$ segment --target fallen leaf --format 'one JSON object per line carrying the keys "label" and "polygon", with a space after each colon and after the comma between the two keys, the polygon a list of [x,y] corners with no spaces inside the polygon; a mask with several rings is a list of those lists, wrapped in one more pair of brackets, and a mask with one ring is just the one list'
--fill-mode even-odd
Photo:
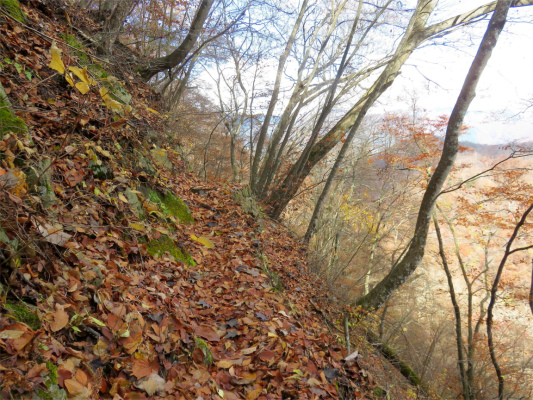
{"label": "fallen leaf", "polygon": [[1,332],[0,333],[0,339],[17,339],[21,337],[25,332],[24,331],[10,330],[5,330]]}
{"label": "fallen leaf", "polygon": [[161,377],[158,374],[152,373],[149,378],[140,383],[137,387],[143,390],[150,396],[157,392],[165,391],[165,385],[166,381]]}
{"label": "fallen leaf", "polygon": [[56,303],[55,307],[56,311],[52,313],[53,321],[50,325],[51,331],[56,332],[62,329],[66,326],[67,326],[69,319],[68,313],[64,311],[64,307],[63,306]]}
{"label": "fallen leaf", "polygon": [[209,341],[216,342],[220,341],[220,337],[213,328],[207,326],[201,325],[202,326],[197,326],[193,328],[196,335],[208,340]]}
{"label": "fallen leaf", "polygon": [[248,355],[253,353],[257,350],[257,346],[255,346],[250,348],[244,349],[240,352],[245,355]]}
{"label": "fallen leaf", "polygon": [[45,222],[42,224],[34,220],[38,230],[46,241],[55,245],[64,246],[72,237],[72,235],[68,234],[63,231]]}
{"label": "fallen leaf", "polygon": [[67,390],[71,396],[68,398],[83,399],[88,398],[91,394],[91,392],[88,388],[84,386],[79,382],[75,380],[71,379],[67,379],[63,382]]}
{"label": "fallen leaf", "polygon": [[248,400],[253,400],[257,399],[262,392],[262,388],[258,388],[256,389],[251,391],[247,393],[246,398]]}
{"label": "fallen leaf", "polygon": [[199,238],[192,234],[190,236],[192,240],[196,241],[202,244],[206,247],[211,249],[215,247],[215,245],[207,238],[203,236],[199,237]]}
{"label": "fallen leaf", "polygon": [[225,369],[229,368],[234,365],[233,364],[230,360],[222,360],[216,363],[216,364],[218,368],[225,368]]}
{"label": "fallen leaf", "polygon": [[156,362],[155,366],[147,359],[135,359],[132,368],[132,373],[137,379],[141,379],[149,376],[154,373],[158,371],[159,367]]}

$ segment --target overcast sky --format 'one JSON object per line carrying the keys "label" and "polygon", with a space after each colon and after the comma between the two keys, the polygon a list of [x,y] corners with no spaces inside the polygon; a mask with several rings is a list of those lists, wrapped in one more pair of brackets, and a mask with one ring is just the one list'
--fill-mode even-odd
{"label": "overcast sky", "polygon": [[[533,22],[509,23],[499,41],[479,84],[476,97],[471,105],[465,121],[471,128],[470,133],[463,139],[488,144],[497,144],[519,139],[533,140],[533,109],[515,116],[525,109],[527,100],[533,100]],[[432,115],[450,114],[486,27],[486,22],[478,23],[477,33],[472,30],[473,35],[471,46],[462,46],[458,49],[440,46],[429,46],[416,51],[402,69],[402,73],[388,92],[381,98],[380,105],[373,111],[384,110],[398,110],[398,106],[408,107],[403,98],[411,96],[406,94],[415,92],[418,98],[417,103]],[[533,7],[522,7],[511,11],[511,17],[519,17],[524,21],[533,21]],[[475,8],[476,2],[483,5],[484,1],[470,0],[461,2],[464,10]]]}

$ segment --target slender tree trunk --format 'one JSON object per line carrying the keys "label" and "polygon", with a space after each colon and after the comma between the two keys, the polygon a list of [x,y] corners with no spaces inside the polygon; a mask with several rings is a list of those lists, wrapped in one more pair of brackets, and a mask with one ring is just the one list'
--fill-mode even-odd
{"label": "slender tree trunk", "polygon": [[428,232],[434,205],[453,165],[458,151],[459,135],[464,118],[470,104],[475,96],[475,90],[500,34],[506,21],[507,12],[511,4],[511,0],[499,0],[488,27],[467,76],[457,101],[450,117],[446,133],[442,154],[434,173],[423,196],[411,245],[405,256],[387,276],[373,288],[371,292],[358,300],[357,304],[368,310],[373,309],[378,309],[411,275],[416,270],[424,255]]}
{"label": "slender tree trunk", "polygon": [[202,0],[198,8],[188,33],[183,41],[178,48],[171,53],[163,57],[157,58],[153,60],[146,66],[141,66],[137,70],[143,79],[146,81],[150,80],[153,76],[162,71],[176,67],[183,63],[188,55],[195,45],[204,25],[214,0]]}
{"label": "slender tree trunk", "polygon": [[[513,243],[517,236],[519,231],[524,224],[529,214],[533,209],[533,202],[525,211],[515,228],[506,246],[505,251],[497,271],[492,287],[490,301],[487,312],[487,334],[489,351],[493,365],[495,369],[498,381],[498,400],[503,400],[504,396],[505,382],[505,378],[496,357],[492,328],[493,322],[493,312],[497,297],[497,293],[499,284],[503,271],[505,265],[509,255],[518,251],[525,250],[533,247],[533,245],[528,246],[511,250]],[[510,0],[499,0],[503,3],[506,3]],[[501,13],[508,11],[504,10]]]}
{"label": "slender tree trunk", "polygon": [[231,132],[230,137],[230,157],[231,161],[232,177],[232,181],[237,183],[238,179],[238,168],[236,158],[236,154],[235,150],[236,146],[236,138],[237,140],[236,133]]}
{"label": "slender tree trunk", "polygon": [[457,299],[451,273],[444,250],[444,247],[441,232],[435,212],[433,214],[433,222],[434,224],[439,246],[439,252],[447,279],[451,301],[453,306],[455,318],[456,341],[458,356],[458,364],[463,390],[463,396],[465,400],[472,400],[471,392],[465,369],[465,361],[463,352],[462,322],[460,308]]}
{"label": "slender tree trunk", "polygon": [[308,0],[304,0],[301,7],[300,11],[284,51],[279,60],[277,72],[272,94],[265,118],[261,127],[250,174],[250,184],[252,191],[256,191],[256,183],[259,165],[268,130],[273,113],[279,94],[282,76],[285,64],[293,45],[304,15],[307,8]]}

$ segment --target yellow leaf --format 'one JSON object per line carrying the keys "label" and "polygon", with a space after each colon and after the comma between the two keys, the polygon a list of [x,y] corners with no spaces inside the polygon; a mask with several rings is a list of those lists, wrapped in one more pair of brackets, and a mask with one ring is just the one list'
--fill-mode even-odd
{"label": "yellow leaf", "polygon": [[25,332],[24,331],[10,330],[5,330],[0,332],[0,339],[17,339],[21,337]]}
{"label": "yellow leaf", "polygon": [[65,66],[61,58],[61,50],[56,46],[55,41],[52,44],[51,49],[51,53],[52,59],[49,65],[49,67],[57,71],[61,74],[64,74],[65,70]]}
{"label": "yellow leaf", "polygon": [[84,82],[79,82],[75,84],[75,86],[82,94],[86,94],[90,89],[89,85],[88,85]]}
{"label": "yellow leaf", "polygon": [[65,74],[65,78],[69,84],[73,87],[75,86],[73,78],[71,74],[67,72]]}
{"label": "yellow leaf", "polygon": [[105,103],[107,107],[108,108],[112,110],[123,110],[123,105],[116,101],[112,99],[107,88],[103,87],[100,90],[100,94]]}
{"label": "yellow leaf", "polygon": [[73,72],[80,80],[88,85],[95,85],[96,81],[88,75],[87,66],[82,69],[79,68],[74,66],[70,66],[72,67],[69,67],[69,70]]}
{"label": "yellow leaf", "polygon": [[125,196],[121,193],[118,194],[119,199],[125,203],[129,203],[129,202]]}
{"label": "yellow leaf", "polygon": [[143,224],[142,223],[138,223],[132,222],[134,223],[130,223],[130,227],[136,230],[143,231],[145,228]]}
{"label": "yellow leaf", "polygon": [[111,153],[110,155],[109,151],[105,150],[100,146],[96,146],[95,149],[101,154],[108,158],[111,158]]}
{"label": "yellow leaf", "polygon": [[108,354],[108,345],[101,341],[99,341],[93,348],[93,353],[98,356],[100,356]]}
{"label": "yellow leaf", "polygon": [[151,112],[156,114],[160,114],[159,112],[151,108],[147,107],[146,108],[147,110]]}
{"label": "yellow leaf", "polygon": [[190,235],[191,239],[198,242],[202,244],[206,247],[211,249],[215,247],[214,243],[207,238],[203,236],[199,238],[194,235]]}
{"label": "yellow leaf", "polygon": [[216,364],[218,368],[222,368],[227,369],[234,365],[233,364],[230,360],[222,360],[216,363]]}

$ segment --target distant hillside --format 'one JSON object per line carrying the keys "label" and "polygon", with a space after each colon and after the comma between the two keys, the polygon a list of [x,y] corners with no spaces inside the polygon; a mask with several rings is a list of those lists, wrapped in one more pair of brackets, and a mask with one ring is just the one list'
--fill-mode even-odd
{"label": "distant hillside", "polygon": [[[497,158],[508,155],[513,150],[505,145],[499,144],[491,145],[485,144],[481,144],[468,141],[462,141],[461,145],[469,148],[473,150],[479,154],[486,157],[493,158]],[[529,141],[521,144],[522,147],[533,147],[533,141]]]}

